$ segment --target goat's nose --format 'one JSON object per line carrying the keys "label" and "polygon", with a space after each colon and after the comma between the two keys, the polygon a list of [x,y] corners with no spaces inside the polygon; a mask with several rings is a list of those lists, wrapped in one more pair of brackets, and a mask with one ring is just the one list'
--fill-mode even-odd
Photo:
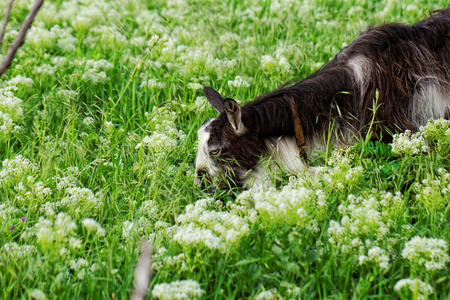
{"label": "goat's nose", "polygon": [[196,171],[196,181],[199,187],[203,190],[205,190],[205,188],[208,192],[213,193],[216,189],[216,188],[212,183],[212,178],[208,171],[209,170],[205,168],[201,168]]}
{"label": "goat's nose", "polygon": [[202,169],[198,169],[196,172],[197,177],[200,179],[205,176],[208,175],[208,170],[205,168],[201,168]]}
{"label": "goat's nose", "polygon": [[196,170],[196,181],[198,185],[199,186],[203,189],[207,188],[206,187],[205,181],[207,177],[208,173],[207,169],[203,168]]}

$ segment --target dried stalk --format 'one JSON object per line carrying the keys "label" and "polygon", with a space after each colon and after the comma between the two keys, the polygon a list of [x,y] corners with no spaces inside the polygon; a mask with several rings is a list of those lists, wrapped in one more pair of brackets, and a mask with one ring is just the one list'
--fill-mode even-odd
{"label": "dried stalk", "polygon": [[152,267],[152,248],[147,242],[143,241],[141,243],[141,255],[139,260],[136,266],[134,274],[135,280],[135,290],[132,296],[132,300],[144,300],[146,297],[153,270]]}
{"label": "dried stalk", "polygon": [[10,0],[7,8],[6,13],[4,17],[2,28],[0,34],[0,50],[1,48],[2,42],[3,40],[7,25],[9,19],[10,13],[11,12],[14,0]]}
{"label": "dried stalk", "polygon": [[4,59],[0,65],[0,78],[4,74],[11,64],[17,50],[21,47],[24,42],[25,38],[27,32],[34,20],[37,13],[43,4],[44,0],[37,0],[34,6],[26,18],[20,29],[20,30],[16,38],[12,44],[9,48],[6,55],[5,55]]}

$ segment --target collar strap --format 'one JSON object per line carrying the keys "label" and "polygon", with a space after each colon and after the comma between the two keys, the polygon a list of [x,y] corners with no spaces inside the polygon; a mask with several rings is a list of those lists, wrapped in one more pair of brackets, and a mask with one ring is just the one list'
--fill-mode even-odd
{"label": "collar strap", "polygon": [[306,160],[308,156],[305,150],[307,149],[304,136],[303,127],[302,129],[300,118],[295,106],[295,102],[293,98],[291,96],[283,95],[284,99],[290,104],[292,118],[295,135],[296,142],[299,150],[299,154],[302,159]]}

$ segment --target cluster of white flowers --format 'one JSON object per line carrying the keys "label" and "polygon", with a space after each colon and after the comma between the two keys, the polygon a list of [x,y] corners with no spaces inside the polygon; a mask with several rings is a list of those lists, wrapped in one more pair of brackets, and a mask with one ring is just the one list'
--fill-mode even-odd
{"label": "cluster of white flowers", "polygon": [[234,80],[232,80],[228,81],[228,86],[231,88],[245,88],[250,87],[250,81],[253,79],[246,76],[243,76],[237,75]]}
{"label": "cluster of white flowers", "polygon": [[15,187],[14,185],[14,190],[17,192],[16,199],[23,204],[28,203],[28,204],[33,203],[42,203],[46,198],[52,194],[52,190],[46,186],[43,182],[39,181],[40,182],[34,182],[34,178],[32,176],[28,176],[26,182],[20,181]]}
{"label": "cluster of white flowers", "polygon": [[71,24],[76,31],[80,31],[87,30],[96,24],[104,22],[106,24],[110,24],[114,20],[118,20],[120,15],[125,11],[124,6],[97,0],[80,2],[72,0],[68,0],[58,5],[54,3],[46,3],[41,9],[35,20],[43,22],[46,24],[62,23],[67,24]]}
{"label": "cluster of white flowers", "polygon": [[78,280],[83,280],[87,274],[91,275],[99,270],[101,266],[103,266],[106,264],[102,261],[101,264],[93,263],[90,267],[87,260],[81,257],[76,258],[78,259],[72,259],[69,263],[70,268],[75,274]]}
{"label": "cluster of white flowers", "polygon": [[327,161],[327,166],[314,167],[314,176],[309,176],[304,174],[300,174],[295,177],[290,177],[290,183],[293,187],[308,186],[312,187],[313,189],[336,190],[342,190],[348,186],[356,184],[364,175],[364,168],[361,166],[352,167],[352,162],[354,158],[354,151],[353,147],[346,147],[342,148],[338,148],[333,150]]}
{"label": "cluster of white flowers", "polygon": [[12,92],[6,89],[0,89],[0,142],[5,139],[11,135],[11,133],[16,132],[20,130],[20,127],[16,124],[23,118],[23,106],[22,108],[23,101],[15,96]]}
{"label": "cluster of white flowers", "polygon": [[5,243],[1,248],[0,255],[0,259],[2,257],[20,261],[20,260],[28,258],[38,253],[36,246],[32,245],[19,245],[15,242],[10,242],[12,243]]}
{"label": "cluster of white flowers", "polygon": [[287,74],[291,72],[291,66],[289,62],[286,57],[281,54],[280,52],[276,52],[274,57],[270,55],[263,55],[261,58],[261,65],[262,69],[268,72],[279,72]]}
{"label": "cluster of white flowers", "polygon": [[257,294],[254,299],[257,300],[274,300],[281,299],[281,298],[276,288],[265,291],[263,291]]}
{"label": "cluster of white flowers", "polygon": [[26,45],[35,49],[40,49],[51,48],[56,44],[59,48],[65,51],[72,51],[76,49],[74,44],[78,41],[71,33],[73,29],[67,28],[62,28],[58,25],[55,25],[49,29],[49,30],[45,28],[45,24],[41,22],[35,22],[28,32],[26,39]]}
{"label": "cluster of white flowers", "polygon": [[167,153],[173,152],[180,143],[184,142],[186,136],[183,131],[177,129],[174,120],[176,116],[175,112],[170,112],[166,110],[159,111],[154,107],[153,113],[147,115],[151,118],[149,125],[154,128],[153,133],[144,137],[141,142],[136,145],[136,149],[144,148],[150,150],[152,155],[152,159],[156,162],[166,157]]}
{"label": "cluster of white flowers", "polygon": [[214,210],[214,203],[213,199],[202,199],[193,204],[188,205],[184,214],[179,215],[176,219],[177,225],[165,228],[158,233],[169,236],[176,242],[182,246],[187,248],[198,247],[205,247],[212,250],[217,250],[222,253],[229,251],[233,251],[234,247],[238,245],[242,239],[250,233],[250,226],[256,219],[256,211],[240,204],[230,202],[226,204],[230,211],[218,211]]}
{"label": "cluster of white flowers", "polygon": [[156,284],[153,288],[152,293],[153,297],[162,300],[180,300],[197,299],[201,299],[204,294],[204,290],[201,287],[199,283],[193,280],[183,280],[179,281],[176,281],[169,283]]}
{"label": "cluster of white flowers", "polygon": [[126,240],[128,240],[136,236],[139,230],[139,229],[138,225],[134,222],[128,221],[124,221],[122,225],[122,237]]}
{"label": "cluster of white flowers", "polygon": [[34,81],[30,78],[25,77],[21,75],[18,75],[16,76],[5,82],[4,81],[4,86],[14,90],[18,88],[19,87],[31,87],[34,85]]}
{"label": "cluster of white flowers", "polygon": [[160,212],[158,203],[152,200],[145,200],[147,201],[143,201],[141,206],[138,211],[139,215],[148,219],[152,220],[156,220],[160,218]]}
{"label": "cluster of white flowers", "polygon": [[450,136],[450,120],[443,119],[441,118],[442,119],[437,119],[435,120],[431,119],[425,126],[421,126],[420,129],[425,138],[430,139],[436,139],[438,134],[439,135]]}
{"label": "cluster of white flowers", "polygon": [[386,269],[389,267],[389,263],[390,259],[386,250],[382,249],[377,246],[373,246],[368,252],[368,256],[362,255],[359,256],[359,264],[361,265],[366,263],[367,262],[373,262],[378,264],[380,268]]}
{"label": "cluster of white flowers", "polygon": [[438,176],[435,177],[435,179],[423,179],[420,183],[416,181],[413,185],[414,190],[417,194],[416,195],[416,200],[424,205],[426,209],[431,211],[435,213],[443,213],[443,211],[449,202],[450,198],[450,172],[443,168],[438,168]]}
{"label": "cluster of white flowers", "polygon": [[[12,185],[16,184],[21,181],[27,177],[34,175],[38,172],[39,169],[36,164],[21,155],[17,155],[14,159],[5,159],[2,164],[3,164],[3,169],[0,170],[0,184],[8,185]],[[31,176],[32,180],[35,179]]]}
{"label": "cluster of white flowers", "polygon": [[115,126],[113,122],[109,121],[105,121],[103,124],[105,133],[108,137],[112,137],[114,135],[115,131]]}
{"label": "cluster of white flowers", "polygon": [[420,127],[420,131],[424,138],[433,145],[432,149],[443,156],[446,156],[450,154],[450,120],[440,119],[435,120],[430,120],[426,126]]}
{"label": "cluster of white flowers", "polygon": [[141,89],[145,87],[149,88],[150,89],[162,89],[166,87],[166,84],[167,83],[158,81],[158,79],[153,78],[149,79],[146,79],[141,82],[140,87]]}
{"label": "cluster of white flowers", "polygon": [[52,46],[56,37],[55,33],[45,28],[45,24],[37,22],[30,29],[27,34],[27,36],[26,40],[27,44],[33,47],[38,49],[41,48],[48,48]]}
{"label": "cluster of white flowers", "polygon": [[142,147],[149,149],[156,155],[163,155],[164,153],[174,151],[177,145],[177,140],[174,138],[168,135],[163,132],[154,132],[152,135],[144,137],[141,143],[137,144],[136,147],[138,149]]}
{"label": "cluster of white flowers", "polygon": [[62,257],[66,257],[70,252],[66,247],[77,249],[81,247],[81,241],[75,237],[77,226],[70,216],[64,213],[59,213],[54,220],[43,218],[45,217],[40,217],[34,228],[30,228],[21,235],[21,239],[27,239],[34,235],[36,237],[38,245],[43,249],[49,251],[53,251],[57,253]]}
{"label": "cluster of white flowers", "polygon": [[66,196],[60,200],[62,201],[56,203],[59,208],[63,208],[67,210],[70,214],[80,216],[90,216],[97,215],[99,211],[103,206],[103,202],[98,198],[94,194],[90,189],[86,188],[77,187],[74,187],[66,189]]}
{"label": "cluster of white flowers", "polygon": [[19,210],[16,208],[12,206],[8,205],[4,203],[0,203],[0,223],[5,225],[6,227],[6,224],[10,225],[10,223],[15,216],[19,213]]}
{"label": "cluster of white flowers", "polygon": [[81,60],[75,60],[72,64],[77,66],[83,68],[81,75],[82,80],[90,81],[93,83],[99,83],[104,81],[108,78],[105,71],[107,71],[114,68],[114,65],[104,59],[97,60],[85,58]]}
{"label": "cluster of white flowers", "polygon": [[196,91],[194,90],[199,90],[203,88],[203,86],[199,83],[195,82],[191,82],[187,84],[187,88]]}
{"label": "cluster of white flowers", "polygon": [[426,153],[430,150],[428,145],[422,134],[419,132],[412,134],[410,130],[407,130],[403,133],[395,134],[393,137],[393,141],[391,145],[392,147],[392,152],[401,155],[416,155],[422,153]]}
{"label": "cluster of white flowers", "polygon": [[85,274],[85,269],[88,265],[88,263],[85,259],[81,258],[77,258],[79,259],[74,259],[70,261],[70,269],[74,270],[77,274],[77,278],[81,280],[84,278]]}
{"label": "cluster of white flowers", "polygon": [[111,48],[116,47],[120,47],[126,45],[128,41],[125,36],[120,33],[115,27],[102,25],[101,26],[97,26],[90,29],[91,34],[87,40],[87,42],[93,45],[100,43],[101,46]]}
{"label": "cluster of white flowers", "polygon": [[346,146],[348,147],[344,147],[340,148],[340,147],[333,149],[330,156],[327,161],[327,165],[329,166],[333,166],[339,168],[344,168],[350,166],[354,158],[355,154],[352,147]]}
{"label": "cluster of white flowers", "polygon": [[98,236],[100,237],[104,237],[106,235],[106,231],[98,222],[93,219],[89,218],[86,218],[82,220],[82,226],[88,230],[88,231],[93,232]]}
{"label": "cluster of white flowers", "polygon": [[161,270],[166,269],[175,268],[178,270],[184,271],[187,270],[186,259],[186,255],[183,253],[173,256],[171,256],[167,254],[168,250],[164,247],[159,247],[156,251],[153,256],[153,263],[152,267],[156,270]]}
{"label": "cluster of white flowers", "polygon": [[60,99],[67,100],[72,100],[76,99],[76,98],[79,94],[78,92],[73,90],[67,89],[61,89],[55,92],[57,93],[53,94]]}
{"label": "cluster of white flowers", "polygon": [[72,188],[77,186],[77,179],[80,174],[80,172],[77,167],[68,167],[65,173],[65,176],[61,177],[62,176],[57,176],[53,177],[53,179],[58,182],[57,183],[56,187],[58,191],[64,191],[68,188]]}
{"label": "cluster of white flowers", "polygon": [[447,242],[441,239],[431,238],[423,238],[418,236],[414,236],[410,241],[407,241],[402,251],[402,257],[410,261],[411,264],[418,267],[424,267],[430,271],[444,269],[447,263],[450,262],[450,257],[448,254],[448,247]]}
{"label": "cluster of white flowers", "polygon": [[86,126],[92,126],[95,122],[94,118],[92,117],[87,117],[83,119],[82,123]]}
{"label": "cluster of white flowers", "polygon": [[57,67],[56,66],[52,66],[48,64],[43,64],[43,65],[36,67],[34,71],[36,74],[43,75],[51,76],[52,75],[56,72]]}
{"label": "cluster of white flowers", "polygon": [[13,121],[9,115],[4,113],[0,111],[0,141],[8,138],[11,134],[12,133],[17,132],[21,129],[20,128],[19,126],[15,126]]}
{"label": "cluster of white flowers", "polygon": [[285,298],[291,300],[297,299],[301,299],[301,288],[291,283],[283,281],[282,283],[281,281],[281,286],[286,289]]}
{"label": "cluster of white flowers", "polygon": [[415,279],[409,279],[405,278],[400,280],[395,284],[394,289],[395,291],[400,292],[405,288],[407,288],[415,297],[415,299],[419,300],[423,300],[428,299],[428,295],[432,294],[433,292],[433,288],[428,283],[424,282],[417,278]]}
{"label": "cluster of white flowers", "polygon": [[361,166],[351,167],[351,165],[337,164],[339,165],[332,168],[326,167],[316,167],[315,172],[316,178],[320,179],[323,184],[329,188],[334,189],[336,188],[342,190],[346,186],[354,184],[363,177],[364,173],[364,168]]}
{"label": "cluster of white flowers", "polygon": [[253,194],[255,208],[258,212],[263,222],[268,225],[287,224],[302,226],[307,226],[311,220],[324,218],[327,206],[326,195],[321,189],[315,190],[309,189],[305,187],[299,187],[293,188],[292,185],[287,185],[280,192],[272,187],[265,191],[261,191],[257,193]]}
{"label": "cluster of white flowers", "polygon": [[206,97],[204,96],[197,96],[195,100],[193,105],[194,107],[197,111],[201,111],[205,109],[207,106],[208,101]]}
{"label": "cluster of white flowers", "polygon": [[343,216],[339,223],[331,219],[328,234],[330,244],[342,253],[352,253],[356,255],[362,255],[361,262],[368,260],[374,261],[380,263],[380,266],[386,266],[387,258],[383,256],[385,254],[381,248],[378,252],[376,247],[366,258],[366,249],[373,248],[373,243],[381,244],[386,243],[387,250],[392,250],[392,241],[385,240],[385,235],[389,232],[394,222],[389,218],[391,214],[401,213],[401,208],[403,203],[401,194],[397,193],[395,196],[388,192],[382,192],[371,195],[367,198],[361,196],[357,197],[350,194],[348,197],[349,205],[345,206],[341,204],[338,209]]}
{"label": "cluster of white flowers", "polygon": [[29,275],[34,274],[39,268],[40,262],[40,258],[38,255],[38,250],[36,246],[27,244],[23,245],[19,245],[15,242],[9,242],[0,247],[0,264],[3,273],[5,269],[5,265],[8,266],[16,265],[26,270]]}
{"label": "cluster of white flowers", "polygon": [[[218,79],[221,79],[233,72],[237,64],[236,59],[223,59],[215,58],[211,53],[210,47],[206,44],[201,47],[196,47],[182,46],[176,47],[167,42],[162,52],[166,54],[165,59],[170,61],[173,57],[177,57],[177,61],[180,65],[179,71],[192,74],[206,74],[212,72],[217,74]],[[177,56],[173,55],[177,54]]]}

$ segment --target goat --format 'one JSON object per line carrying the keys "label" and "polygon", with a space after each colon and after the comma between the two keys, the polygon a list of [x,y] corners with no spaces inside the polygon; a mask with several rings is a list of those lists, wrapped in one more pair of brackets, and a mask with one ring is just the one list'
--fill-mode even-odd
{"label": "goat", "polygon": [[328,63],[306,78],[290,86],[284,86],[261,96],[241,107],[234,99],[224,99],[216,90],[205,86],[203,91],[211,105],[221,114],[217,117],[206,120],[198,131],[198,152],[196,160],[196,170],[197,182],[203,187],[226,189],[232,187],[257,188],[266,174],[261,164],[262,159],[272,157],[274,161],[285,166],[287,171],[294,174],[308,170],[302,158],[305,144],[311,150],[325,147],[324,136],[332,134],[337,147],[348,144],[355,138],[367,137],[371,123],[371,138],[389,142],[395,133],[407,130],[416,131],[430,119],[442,118],[449,119],[450,115],[450,7],[433,13],[427,18],[411,26],[400,24],[385,24],[378,27],[370,27]]}

